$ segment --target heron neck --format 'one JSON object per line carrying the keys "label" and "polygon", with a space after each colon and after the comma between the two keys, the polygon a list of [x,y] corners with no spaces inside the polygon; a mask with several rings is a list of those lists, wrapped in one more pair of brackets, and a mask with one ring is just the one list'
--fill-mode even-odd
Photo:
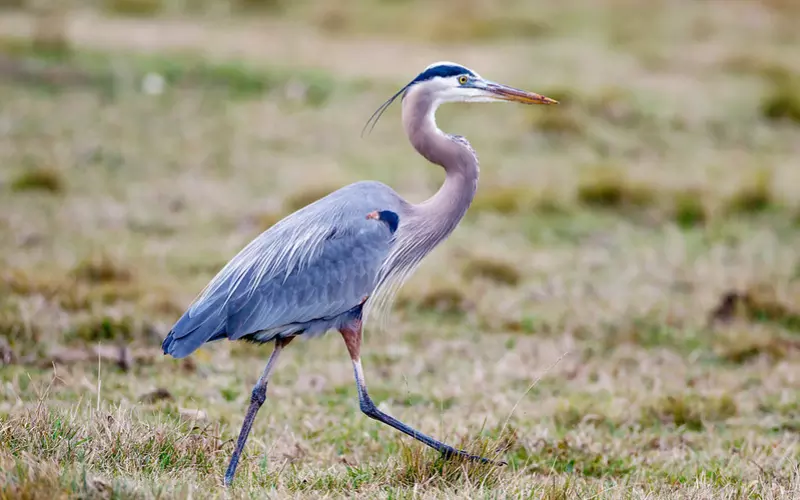
{"label": "heron neck", "polygon": [[446,135],[437,126],[435,120],[435,111],[439,104],[423,92],[412,88],[403,100],[403,124],[412,146],[427,160],[444,168],[445,172],[445,180],[439,191],[426,201],[412,206],[413,215],[426,223],[419,229],[425,232],[431,248],[450,234],[466,213],[476,193],[479,174],[479,167],[476,155],[465,139]]}
{"label": "heron neck", "polygon": [[377,288],[377,299],[370,302],[365,316],[369,314],[373,306],[383,310],[390,302],[386,299],[393,296],[397,289],[426,255],[430,252],[452,232],[465,214],[475,196],[479,171],[477,157],[465,139],[445,135],[436,125],[434,115],[438,103],[422,90],[411,86],[403,100],[402,113],[404,128],[413,147],[426,159],[443,167],[445,171],[445,182],[432,197],[422,203],[404,205],[393,246],[381,267]]}

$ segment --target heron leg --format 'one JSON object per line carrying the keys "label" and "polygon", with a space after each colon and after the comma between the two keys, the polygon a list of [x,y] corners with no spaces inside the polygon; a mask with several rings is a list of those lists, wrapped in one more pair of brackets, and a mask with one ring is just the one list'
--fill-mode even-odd
{"label": "heron leg", "polygon": [[240,456],[242,452],[252,427],[257,413],[265,401],[268,382],[273,371],[280,353],[285,346],[289,344],[293,337],[276,340],[274,349],[261,376],[252,389],[250,405],[247,410],[237,442],[224,477],[224,485],[229,486],[233,480]]}
{"label": "heron leg", "polygon": [[488,463],[498,465],[505,465],[505,462],[496,462],[452,447],[420,432],[378,409],[369,396],[360,359],[360,351],[362,336],[362,326],[361,319],[357,319],[339,330],[344,340],[352,360],[361,411],[371,418],[388,425],[440,452],[447,458],[459,456],[483,463]]}

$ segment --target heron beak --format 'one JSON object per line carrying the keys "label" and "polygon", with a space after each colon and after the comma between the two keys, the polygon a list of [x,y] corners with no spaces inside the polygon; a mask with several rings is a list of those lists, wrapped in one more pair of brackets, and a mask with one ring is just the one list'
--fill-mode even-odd
{"label": "heron beak", "polygon": [[492,82],[486,82],[485,90],[494,98],[505,101],[516,102],[527,104],[558,104],[558,101],[536,93],[525,91],[504,85]]}

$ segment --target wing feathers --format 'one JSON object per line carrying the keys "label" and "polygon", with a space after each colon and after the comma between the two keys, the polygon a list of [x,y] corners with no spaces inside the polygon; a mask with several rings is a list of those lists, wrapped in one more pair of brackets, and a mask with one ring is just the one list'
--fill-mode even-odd
{"label": "wing feathers", "polygon": [[208,284],[173,328],[164,344],[165,353],[187,355],[207,340],[224,335],[233,340],[256,333],[343,314],[359,304],[362,298],[371,292],[381,265],[391,246],[392,236],[385,224],[367,219],[366,215],[372,211],[388,209],[400,213],[402,201],[388,186],[373,182],[362,182],[345,187],[290,215],[257,237],[229,262]]}

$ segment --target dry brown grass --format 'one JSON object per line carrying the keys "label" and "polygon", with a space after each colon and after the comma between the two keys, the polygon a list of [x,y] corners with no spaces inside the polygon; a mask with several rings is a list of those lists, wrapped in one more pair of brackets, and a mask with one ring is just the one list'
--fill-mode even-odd
{"label": "dry brown grass", "polygon": [[[0,233],[0,498],[793,498],[800,489],[798,433],[798,321],[797,127],[791,116],[792,87],[777,88],[798,72],[795,11],[780,1],[655,4],[609,1],[577,7],[560,2],[442,4],[431,17],[429,2],[194,2],[188,14],[181,2],[163,1],[149,19],[74,18],[61,54],[26,42],[25,22],[10,14],[0,19],[2,42],[0,102]],[[438,116],[442,129],[467,136],[481,157],[481,182],[470,215],[404,287],[385,331],[367,325],[363,362],[372,395],[385,410],[435,437],[509,461],[504,469],[441,461],[433,452],[360,414],[347,351],[336,334],[290,346],[281,362],[230,492],[219,483],[253,385],[270,347],[217,343],[180,362],[159,355],[160,340],[188,303],[237,250],[284,215],[351,181],[368,178],[384,181],[415,202],[430,196],[441,181],[441,170],[427,166],[407,145],[394,107],[369,137],[360,138],[361,127],[374,108],[427,63],[452,58],[495,80],[558,97],[564,105],[544,109],[445,105]],[[164,93],[149,95],[140,90],[148,72],[165,77]],[[169,26],[169,37],[146,36],[150,25]],[[51,79],[55,67],[89,79]]]}

